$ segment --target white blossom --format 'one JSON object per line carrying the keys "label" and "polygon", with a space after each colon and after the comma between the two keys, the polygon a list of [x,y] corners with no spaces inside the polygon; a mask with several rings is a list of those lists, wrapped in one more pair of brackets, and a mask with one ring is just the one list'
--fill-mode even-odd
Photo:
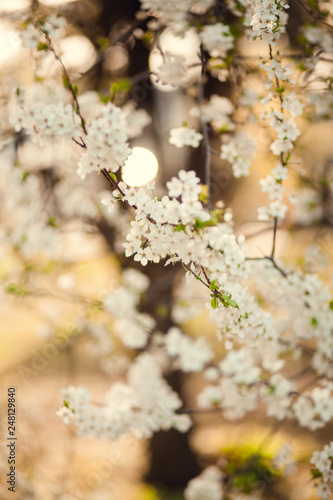
{"label": "white blossom", "polygon": [[213,353],[206,339],[201,337],[194,341],[187,336],[182,334],[181,330],[173,326],[168,332],[165,338],[165,346],[167,353],[171,356],[177,356],[179,359],[179,365],[184,372],[199,371],[213,358]]}
{"label": "white blossom", "polygon": [[170,134],[169,143],[179,148],[183,147],[184,145],[191,146],[195,148],[199,147],[199,142],[203,139],[203,135],[197,132],[193,129],[189,127],[185,126],[184,127],[171,129]]}
{"label": "white blossom", "polygon": [[23,46],[27,48],[37,48],[38,45],[41,37],[41,33],[33,24],[29,23],[26,28],[25,30],[20,33],[20,37],[23,43]]}
{"label": "white blossom", "polygon": [[232,49],[234,44],[234,39],[230,31],[230,27],[221,23],[217,23],[213,25],[208,25],[204,26],[200,34],[203,44],[212,57],[225,57],[228,51]]}
{"label": "white blossom", "polygon": [[175,87],[182,86],[186,85],[188,77],[185,66],[185,57],[179,54],[173,54],[166,50],[163,54],[163,61],[157,70],[155,75],[158,81],[166,85],[171,85]]}
{"label": "white blossom", "polygon": [[222,488],[222,484],[223,474],[218,468],[214,466],[210,466],[203,471],[200,475],[193,479],[189,481],[184,493],[186,500],[222,500],[223,492]]}

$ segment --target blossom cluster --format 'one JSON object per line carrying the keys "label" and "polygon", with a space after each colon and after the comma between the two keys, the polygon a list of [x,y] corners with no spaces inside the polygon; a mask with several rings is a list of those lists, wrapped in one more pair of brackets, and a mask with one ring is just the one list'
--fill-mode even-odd
{"label": "blossom cluster", "polygon": [[249,135],[244,132],[238,132],[227,142],[221,145],[221,151],[220,158],[226,160],[231,163],[234,177],[238,178],[240,177],[249,175],[251,166],[255,153],[255,147],[254,140]]}
{"label": "blossom cluster", "polygon": [[43,35],[44,34],[50,37],[53,37],[57,35],[59,29],[66,25],[66,21],[63,17],[59,17],[53,14],[49,16],[44,20],[41,20],[38,24],[38,29],[32,22],[28,23],[25,30],[21,32],[20,37],[23,43],[24,47],[29,48],[37,48]]}
{"label": "blossom cluster", "polygon": [[92,123],[86,127],[87,131],[87,138],[85,139],[86,151],[82,155],[78,165],[79,167],[77,173],[83,180],[86,175],[94,171],[99,171],[106,169],[115,172],[124,164],[124,162],[131,152],[127,142],[128,138],[124,131],[126,123],[125,118],[121,109],[110,103],[103,107],[102,116],[92,121]]}
{"label": "blossom cluster", "polygon": [[162,25],[167,25],[173,29],[177,33],[184,31],[188,25],[188,17],[189,13],[198,13],[202,14],[209,10],[214,5],[214,0],[183,0],[180,2],[166,2],[162,0],[140,0],[142,9],[154,12],[159,24],[154,24],[155,28],[160,27]]}
{"label": "blossom cluster", "polygon": [[[111,327],[126,348],[147,350],[135,357],[127,375],[127,381],[114,383],[101,404],[93,404],[88,389],[69,387],[63,391],[64,405],[58,413],[66,423],[74,423],[80,434],[115,439],[130,432],[147,437],[160,430],[176,429],[185,433],[191,425],[189,417],[181,414],[182,402],[163,377],[161,365],[188,372],[201,372],[207,384],[197,396],[198,407],[220,410],[225,418],[238,419],[255,410],[263,401],[268,416],[278,420],[295,419],[299,425],[313,431],[324,427],[333,417],[333,332],[333,306],[329,290],[316,276],[282,269],[274,254],[277,222],[285,217],[288,207],[285,201],[289,158],[301,131],[295,118],[302,116],[304,105],[288,87],[295,84],[291,63],[284,64],[280,52],[273,53],[273,45],[286,30],[289,4],[284,0],[241,0],[225,4],[234,13],[239,9],[245,13],[245,25],[250,39],[259,38],[268,44],[269,59],[258,65],[265,77],[267,94],[260,101],[267,109],[261,116],[273,130],[274,139],[268,148],[280,161],[259,183],[269,199],[269,207],[259,207],[259,221],[275,220],[272,254],[250,264],[244,236],[236,236],[231,220],[231,212],[208,209],[207,194],[195,172],[182,170],[166,184],[167,194],[160,198],[149,188],[131,188],[110,173],[118,171],[130,153],[128,140],[139,135],[150,122],[149,116],[130,101],[121,109],[113,104],[95,104],[87,121],[83,117],[85,95],[79,97],[71,82],[64,83],[74,99],[74,106],[67,103],[69,95],[37,85],[26,96],[22,90],[18,90],[12,122],[15,131],[30,135],[40,145],[56,142],[61,137],[82,147],[77,174],[83,179],[90,173],[103,170],[113,188],[112,194],[103,194],[100,208],[84,200],[86,192],[72,189],[72,181],[55,187],[55,196],[66,198],[58,210],[69,217],[94,217],[102,211],[104,218],[127,240],[120,249],[144,266],[151,262],[181,263],[186,271],[185,281],[204,285],[203,304],[224,343],[225,351],[220,358],[205,337],[192,338],[176,326],[162,334],[153,332],[157,323],[151,316],[138,312],[141,296],[149,286],[148,278],[134,270],[124,271],[122,285],[104,295],[100,308],[112,315]],[[203,47],[212,59],[201,62],[206,71],[212,65],[229,64],[235,45],[234,31],[220,22],[212,22],[213,0],[187,0],[176,2],[141,0],[141,4],[155,20],[148,21],[148,28],[158,33],[167,24],[179,35],[194,23]],[[21,212],[23,227],[10,231],[10,242],[28,256],[38,251],[47,243],[55,248],[57,234],[52,219],[40,221],[36,215],[44,213],[42,197],[31,195],[41,190],[37,177],[23,174],[20,170],[6,169],[6,178],[0,182],[1,194],[8,178],[14,193],[12,197],[4,196],[6,214],[14,205]],[[248,175],[255,152],[255,142],[241,129],[233,135],[238,109],[236,101],[214,94],[206,102],[200,94],[199,106],[190,111],[191,116],[199,118],[208,135],[223,135],[220,158],[230,162],[235,178]],[[186,500],[206,499],[219,500],[223,497],[223,475],[217,467],[210,467],[190,482],[185,492]],[[185,56],[165,51],[154,76],[160,83],[178,87],[187,86],[189,82]],[[35,27],[30,23],[21,35],[25,47],[38,48],[42,35],[47,42],[64,24],[63,20],[51,16]],[[327,499],[331,491],[332,443],[311,458],[322,478],[316,494]],[[284,375],[287,355],[293,356],[292,361],[306,356],[309,372],[320,377],[309,390],[303,390],[296,377]],[[190,127],[171,128],[169,142],[178,148],[187,145],[197,149],[204,136]],[[332,39],[323,28],[308,26],[302,31],[309,44],[332,53]],[[110,353],[114,347],[106,328],[92,322],[87,330],[103,351]],[[197,312],[191,297],[192,286],[186,297],[191,306],[184,312],[178,306],[173,309],[173,320],[181,322]],[[324,106],[320,96],[311,98],[321,114],[330,112],[330,97]],[[254,105],[257,97],[249,92],[243,98],[243,105]],[[122,202],[133,208],[134,218],[129,226],[130,214],[119,208]],[[205,14],[203,22],[196,23],[196,15]],[[31,210],[29,218],[25,213],[27,205]]]}
{"label": "blossom cluster", "polygon": [[183,334],[180,329],[176,327],[172,327],[167,333],[164,341],[166,350],[169,356],[179,358],[179,366],[182,371],[189,372],[201,371],[208,362],[212,360],[213,356],[213,352],[206,339],[201,337],[194,341],[189,337]]}
{"label": "blossom cluster", "polygon": [[105,296],[103,303],[104,308],[113,316],[113,332],[120,338],[124,345],[131,348],[142,348],[146,345],[149,334],[155,326],[155,321],[150,315],[138,312],[137,307],[139,303],[141,294],[149,287],[149,281],[147,277],[134,269],[129,269],[123,272],[124,285],[117,288]]}
{"label": "blossom cluster", "polygon": [[195,148],[199,147],[200,142],[203,138],[203,135],[200,133],[198,133],[193,129],[189,127],[185,126],[184,127],[171,129],[170,134],[169,143],[179,148],[183,147],[184,145],[191,146]]}
{"label": "blossom cluster", "polygon": [[[134,258],[144,265],[149,261],[158,262],[166,257],[171,256],[171,262],[180,261],[187,265],[194,261],[211,269],[222,270],[228,269],[232,274],[239,275],[244,271],[244,257],[235,236],[231,234],[230,226],[226,223],[214,224],[209,213],[203,206],[199,198],[203,188],[199,185],[199,180],[193,171],[180,171],[178,177],[173,179],[167,184],[169,195],[159,200],[148,195],[145,189],[128,188],[122,181],[119,185],[122,192],[121,200],[136,207],[136,216],[124,247],[126,256],[136,254]],[[208,247],[215,247],[215,252],[207,252]],[[115,191],[114,195],[119,195],[119,192]]]}
{"label": "blossom cluster", "polygon": [[161,64],[157,69],[155,73],[156,79],[159,82],[164,85],[170,85],[176,87],[186,86],[188,79],[188,75],[185,64],[186,61],[184,56],[177,54],[173,54],[166,50],[163,54],[163,60]]}
{"label": "blossom cluster", "polygon": [[230,31],[230,27],[221,23],[217,23],[213,25],[205,25],[200,34],[203,44],[205,48],[209,53],[213,57],[219,57],[224,58],[227,54],[233,47],[234,43],[234,38]]}
{"label": "blossom cluster", "polygon": [[314,452],[310,461],[316,468],[314,476],[320,480],[320,485],[317,484],[317,489],[316,491],[317,497],[321,498],[324,500],[329,500],[332,492],[333,472],[332,468],[333,452],[333,442],[324,446],[323,450]]}
{"label": "blossom cluster", "polygon": [[184,492],[185,498],[187,500],[198,500],[204,498],[207,500],[222,500],[223,496],[223,490],[222,485],[223,475],[221,471],[215,466],[210,466],[205,469],[200,475],[190,481],[187,486]]}
{"label": "blossom cluster", "polygon": [[235,129],[235,126],[230,116],[234,112],[234,107],[230,99],[220,96],[213,94],[208,101],[201,104],[199,108],[195,107],[190,110],[191,116],[196,117],[200,117],[203,122],[211,124],[214,130],[219,131],[231,131]]}
{"label": "blossom cluster", "polygon": [[21,89],[17,89],[16,96],[15,111],[11,116],[11,122],[16,132],[23,130],[30,135],[33,140],[40,145],[51,143],[57,140],[58,137],[68,140],[81,134],[81,130],[79,117],[73,111],[72,105],[65,101],[66,96],[63,89],[58,89],[48,88],[44,85],[40,85],[36,84],[30,91],[26,93]]}
{"label": "blossom cluster", "polygon": [[64,405],[57,413],[63,420],[67,424],[71,423],[76,426],[80,435],[91,435],[97,438],[104,438],[116,440],[122,435],[133,433],[141,437],[151,437],[156,431],[174,428],[181,432],[186,432],[192,423],[187,415],[178,415],[177,411],[182,404],[178,396],[170,387],[162,376],[161,370],[155,358],[151,354],[145,353],[137,357],[129,369],[127,383],[114,383],[106,394],[102,405],[96,406],[91,400],[90,391],[86,388],[78,388],[71,386],[62,390]]}
{"label": "blossom cluster", "polygon": [[[267,119],[269,124],[276,132],[278,138],[271,143],[270,149],[275,156],[279,156],[281,160],[281,164],[277,165],[265,179],[260,180],[260,184],[263,192],[267,192],[271,201],[268,206],[258,208],[258,219],[262,221],[268,221],[274,219],[283,220],[289,207],[282,201],[284,201],[285,188],[282,184],[283,180],[287,178],[288,168],[288,161],[295,142],[301,133],[294,118],[298,116],[302,115],[304,106],[298,99],[294,91],[287,93],[285,87],[282,86],[282,82],[294,84],[296,82],[290,78],[292,71],[289,63],[284,67],[280,61],[271,57],[268,63],[258,65],[266,71],[269,81],[266,87],[269,88],[274,84],[274,91],[270,91],[262,101],[263,106],[270,105],[270,111],[263,113],[262,118]],[[290,200],[293,203],[297,201],[293,196]],[[280,103],[276,110],[276,102]],[[285,116],[289,113],[289,117]]]}
{"label": "blossom cluster", "polygon": [[249,38],[254,39],[259,38],[264,41],[273,45],[279,38],[281,33],[285,33],[288,20],[288,14],[286,11],[289,7],[287,0],[276,1],[274,0],[257,0],[255,1],[247,0],[240,2],[245,4],[246,12],[246,19],[244,23],[245,26],[251,26],[253,30],[248,32]]}

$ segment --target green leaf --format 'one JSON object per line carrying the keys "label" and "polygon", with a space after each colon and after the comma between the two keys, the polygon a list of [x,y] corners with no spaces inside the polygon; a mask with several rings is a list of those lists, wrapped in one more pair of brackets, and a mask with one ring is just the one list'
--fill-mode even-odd
{"label": "green leaf", "polygon": [[314,327],[318,325],[318,320],[314,317],[312,317],[311,322],[312,327]]}
{"label": "green leaf", "polygon": [[233,487],[241,490],[245,493],[250,494],[253,488],[257,487],[260,483],[255,473],[254,472],[250,472],[248,473],[240,474],[233,479],[232,484]]}
{"label": "green leaf", "polygon": [[57,224],[54,216],[51,216],[48,221],[48,226],[56,228],[54,227],[57,227]]}
{"label": "green leaf", "polygon": [[73,92],[77,97],[78,94],[78,85],[76,84],[72,84],[71,88]]}
{"label": "green leaf", "polygon": [[219,129],[219,133],[225,133],[229,131],[229,126],[226,124],[225,124]]}
{"label": "green leaf", "polygon": [[185,231],[186,227],[186,226],[181,223],[180,223],[176,226],[176,230],[177,232],[184,231]]}
{"label": "green leaf", "polygon": [[315,469],[311,469],[311,474],[313,478],[317,478],[322,476],[322,474],[319,470]]}
{"label": "green leaf", "polygon": [[228,299],[228,303],[231,307],[238,308],[239,308],[239,307],[236,301],[231,299]]}
{"label": "green leaf", "polygon": [[117,93],[122,91],[124,92],[128,92],[130,91],[132,87],[132,83],[130,79],[128,78],[124,78],[114,82],[112,82],[110,87],[110,91],[113,95]]}
{"label": "green leaf", "polygon": [[157,315],[162,318],[166,318],[168,317],[170,312],[168,308],[165,304],[159,304],[156,310]]}
{"label": "green leaf", "polygon": [[144,34],[143,38],[142,40],[145,45],[148,46],[151,44],[154,38],[154,32],[152,31],[146,31]]}
{"label": "green leaf", "polygon": [[38,51],[48,50],[49,48],[50,47],[46,44],[41,42],[39,42],[37,48]]}
{"label": "green leaf", "polygon": [[330,301],[329,306],[330,310],[333,310],[333,301]]}
{"label": "green leaf", "polygon": [[213,220],[203,221],[201,219],[197,218],[195,220],[194,228],[197,229],[202,229],[208,226],[213,226],[215,225]]}
{"label": "green leaf", "polygon": [[232,299],[231,300],[231,295],[222,295],[221,293],[221,299],[226,307],[230,306],[235,308],[239,308],[239,307],[236,301]]}
{"label": "green leaf", "polygon": [[105,104],[108,104],[106,103],[110,102],[111,98],[109,95],[101,94],[100,92],[99,97],[100,101]]}
{"label": "green leaf", "polygon": [[110,39],[106,37],[100,36],[98,38],[97,36],[96,42],[99,48],[99,50],[101,53],[105,51],[110,45]]}
{"label": "green leaf", "polygon": [[199,196],[199,200],[203,203],[207,203],[208,196],[208,192],[207,185],[203,185],[202,190],[202,191]]}
{"label": "green leaf", "polygon": [[29,295],[29,293],[22,285],[18,285],[11,283],[13,284],[8,284],[6,288],[7,293],[18,296],[22,296],[21,297]]}
{"label": "green leaf", "polygon": [[115,174],[111,172],[108,172],[110,177],[111,177],[112,180],[116,183],[118,182],[117,178]]}
{"label": "green leaf", "polygon": [[298,61],[297,66],[297,67],[299,70],[304,72],[307,71],[308,68],[305,65],[302,61]]}
{"label": "green leaf", "polygon": [[214,290],[218,289],[218,285],[216,285],[216,280],[212,280],[209,286],[210,290]]}
{"label": "green leaf", "polygon": [[69,81],[66,75],[63,75],[63,83],[65,88],[69,88]]}

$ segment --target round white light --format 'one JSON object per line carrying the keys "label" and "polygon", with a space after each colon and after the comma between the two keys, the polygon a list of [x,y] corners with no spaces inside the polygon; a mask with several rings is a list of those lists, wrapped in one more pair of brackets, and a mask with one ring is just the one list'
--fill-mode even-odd
{"label": "round white light", "polygon": [[148,149],[140,147],[134,147],[131,154],[126,161],[122,169],[122,179],[130,186],[135,187],[142,186],[153,180],[157,173],[158,169],[158,162],[154,154]]}

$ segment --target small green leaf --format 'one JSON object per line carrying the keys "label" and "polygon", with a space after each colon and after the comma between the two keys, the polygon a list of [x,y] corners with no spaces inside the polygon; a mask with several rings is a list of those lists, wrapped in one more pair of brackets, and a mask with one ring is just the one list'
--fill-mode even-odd
{"label": "small green leaf", "polygon": [[226,307],[230,307],[229,306],[236,308],[240,308],[239,307],[236,301],[232,299],[231,300],[231,295],[221,295],[221,299]]}
{"label": "small green leaf", "polygon": [[214,309],[218,308],[219,302],[216,296],[214,296],[211,301],[211,307]]}
{"label": "small green leaf", "polygon": [[199,200],[203,203],[207,203],[208,196],[208,192],[207,185],[203,185],[202,190],[202,191],[199,196]]}
{"label": "small green leaf", "polygon": [[49,48],[50,47],[46,44],[41,42],[39,42],[37,48],[38,51],[48,50]]}
{"label": "small green leaf", "polygon": [[57,227],[57,222],[56,224],[55,217],[53,216],[51,216],[48,221],[48,226],[56,228],[54,227]]}
{"label": "small green leaf", "polygon": [[68,79],[66,75],[63,75],[63,83],[65,88],[69,88],[69,83]]}
{"label": "small green leaf", "polygon": [[110,177],[111,177],[112,180],[116,183],[118,182],[117,178],[115,174],[111,172],[108,172]]}
{"label": "small green leaf", "polygon": [[184,231],[185,231],[186,227],[186,226],[180,223],[176,226],[176,230],[177,232]]}
{"label": "small green leaf", "polygon": [[318,320],[314,317],[312,317],[311,321],[311,325],[314,327],[318,325]]}
{"label": "small green leaf", "polygon": [[216,280],[212,280],[209,286],[210,290],[214,290],[219,288],[218,287],[216,284]]}
{"label": "small green leaf", "polygon": [[77,97],[78,94],[78,85],[74,84],[72,84],[71,88],[73,92]]}
{"label": "small green leaf", "polygon": [[308,69],[302,61],[299,61],[297,64],[297,68],[301,71],[305,72]]}
{"label": "small green leaf", "polygon": [[219,133],[225,133],[229,131],[229,126],[226,124],[225,124],[219,129]]}
{"label": "small green leaf", "polygon": [[203,221],[201,219],[197,218],[195,220],[194,228],[197,229],[202,229],[208,226],[213,226],[215,225],[213,220]]}
{"label": "small green leaf", "polygon": [[228,303],[231,307],[238,308],[239,308],[239,307],[236,301],[231,299],[228,299]]}
{"label": "small green leaf", "polygon": [[110,45],[110,39],[106,37],[100,36],[98,38],[97,36],[96,42],[99,48],[99,50],[101,53],[105,51]]}
{"label": "small green leaf", "polygon": [[102,103],[107,104],[109,101],[110,103],[111,97],[109,95],[101,94],[99,94],[99,98]]}
{"label": "small green leaf", "polygon": [[6,288],[7,293],[18,296],[22,296],[21,297],[29,295],[29,291],[25,290],[23,286],[14,284],[8,284]]}
{"label": "small green leaf", "polygon": [[319,470],[315,469],[311,469],[311,474],[313,478],[317,478],[322,476],[322,474]]}
{"label": "small green leaf", "polygon": [[125,92],[129,92],[130,91],[132,87],[132,83],[130,79],[128,78],[124,78],[114,82],[112,82],[110,87],[110,91],[113,95],[121,91]]}

